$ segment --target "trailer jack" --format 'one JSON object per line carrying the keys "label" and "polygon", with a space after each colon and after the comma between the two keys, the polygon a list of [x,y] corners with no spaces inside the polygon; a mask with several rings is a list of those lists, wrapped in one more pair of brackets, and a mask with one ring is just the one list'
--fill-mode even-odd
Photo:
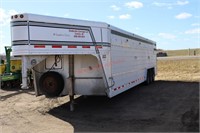
{"label": "trailer jack", "polygon": [[69,80],[70,82],[69,83],[69,87],[68,85],[69,89],[69,93],[70,105],[70,111],[74,111],[74,55],[69,55],[69,78],[70,76]]}
{"label": "trailer jack", "polygon": [[74,109],[74,95],[69,95],[70,101],[70,111],[72,111],[73,113]]}

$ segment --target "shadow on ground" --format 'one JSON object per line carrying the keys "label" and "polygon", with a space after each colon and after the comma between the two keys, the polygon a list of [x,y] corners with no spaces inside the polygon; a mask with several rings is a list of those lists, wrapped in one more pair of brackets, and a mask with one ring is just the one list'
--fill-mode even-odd
{"label": "shadow on ground", "polygon": [[84,98],[85,97],[80,97],[76,99],[75,111],[70,113],[69,109],[69,103],[67,103],[51,110],[48,113],[73,125],[75,132],[139,132],[198,132],[199,130],[199,118],[198,114],[199,104],[199,83],[189,82],[158,81],[148,86],[142,86],[144,85],[137,86],[115,97],[110,99],[106,97],[95,96]]}
{"label": "shadow on ground", "polygon": [[35,95],[33,92],[35,91],[31,88],[32,89],[23,90],[19,88],[8,88],[10,89],[5,88],[3,89],[1,89],[1,93],[3,93],[3,91],[8,92],[9,92],[9,93],[5,95],[1,95],[0,93],[0,101],[5,101],[7,99],[20,94],[25,93],[29,94],[30,95]]}

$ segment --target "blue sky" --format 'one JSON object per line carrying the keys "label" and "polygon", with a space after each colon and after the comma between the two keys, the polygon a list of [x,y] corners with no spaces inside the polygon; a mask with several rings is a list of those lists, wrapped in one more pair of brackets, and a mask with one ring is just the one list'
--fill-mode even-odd
{"label": "blue sky", "polygon": [[80,19],[99,21],[106,22],[110,24],[133,33],[140,35],[153,40],[157,42],[157,48],[160,49],[170,50],[173,49],[178,49],[199,48],[200,46],[200,6],[200,0],[0,0],[0,53],[4,52],[4,45],[11,45],[10,32],[10,27],[9,23],[10,19],[10,15],[18,13],[30,13],[62,17]]}

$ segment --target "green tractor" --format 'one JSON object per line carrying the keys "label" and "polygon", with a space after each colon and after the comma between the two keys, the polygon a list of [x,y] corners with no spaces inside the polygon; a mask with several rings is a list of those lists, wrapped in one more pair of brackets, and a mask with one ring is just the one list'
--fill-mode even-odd
{"label": "green tractor", "polygon": [[1,59],[0,64],[1,86],[2,89],[8,89],[14,87],[19,87],[21,83],[21,59],[13,57],[12,59],[11,56],[12,48],[9,46],[5,46],[6,58],[7,59]]}

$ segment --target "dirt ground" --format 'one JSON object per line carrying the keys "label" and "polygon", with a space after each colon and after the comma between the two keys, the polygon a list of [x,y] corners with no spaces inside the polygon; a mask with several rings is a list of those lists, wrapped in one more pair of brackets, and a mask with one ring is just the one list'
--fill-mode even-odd
{"label": "dirt ground", "polygon": [[69,109],[68,96],[55,99],[47,99],[43,96],[35,97],[33,90],[22,90],[18,89],[0,90],[0,133],[60,133],[81,132],[199,132],[199,118],[198,114],[199,104],[199,91],[200,69],[199,60],[195,59],[196,60],[175,60],[171,61],[167,60],[158,60],[158,74],[154,83],[148,86],[142,85],[137,86],[130,90],[111,99],[104,97],[95,96],[89,97],[77,97],[75,103],[75,112],[70,112]]}

